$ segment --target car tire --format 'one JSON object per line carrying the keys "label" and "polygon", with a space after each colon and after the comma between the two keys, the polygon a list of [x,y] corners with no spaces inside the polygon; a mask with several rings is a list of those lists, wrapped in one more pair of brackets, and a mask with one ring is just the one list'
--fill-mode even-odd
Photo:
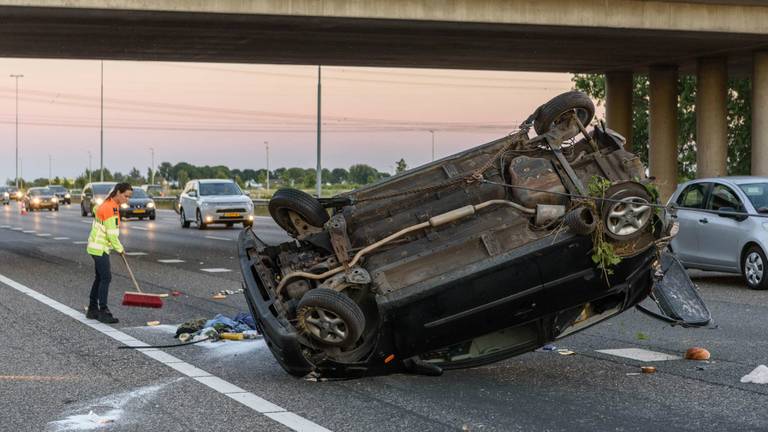
{"label": "car tire", "polygon": [[299,231],[291,220],[289,212],[293,212],[297,214],[308,224],[317,227],[322,227],[328,221],[329,217],[328,213],[316,198],[302,191],[294,189],[279,189],[270,200],[268,206],[269,213],[278,225],[290,234],[294,236],[298,235]]}
{"label": "car tire", "polygon": [[196,213],[196,223],[198,230],[204,230],[207,228],[207,224],[203,223],[202,216],[199,210]]}
{"label": "car tire", "polygon": [[[610,200],[604,200],[600,203],[601,215],[604,226],[604,232],[607,237],[619,241],[627,241],[640,236],[647,226],[651,223],[654,210],[650,205],[653,201],[647,189],[640,183],[630,181],[611,186],[605,193],[604,197]],[[629,205],[616,202],[622,200],[631,200],[633,204]],[[631,222],[632,226],[628,227]]]}
{"label": "car tire", "polygon": [[765,270],[768,261],[766,258],[765,254],[759,246],[752,245],[745,252],[742,259],[742,274],[747,284],[748,288],[756,290],[764,290],[768,289],[768,275]]}
{"label": "car tire", "polygon": [[579,120],[585,127],[589,124],[594,116],[595,110],[594,102],[584,93],[577,91],[572,91],[566,93],[560,94],[538,108],[536,114],[534,121],[534,130],[540,135],[548,132],[562,115],[567,112],[576,109]]}
{"label": "car tire", "polygon": [[181,228],[185,229],[190,227],[190,222],[186,220],[185,213],[183,207],[182,209],[181,207],[179,212],[180,218]]}
{"label": "car tire", "polygon": [[229,228],[233,227],[234,225],[235,224],[231,222],[227,222],[229,223],[226,223],[226,227]]}
{"label": "car tire", "polygon": [[310,337],[317,342],[324,345],[348,348],[354,345],[360,337],[365,327],[365,317],[359,306],[349,297],[332,289],[326,288],[317,288],[309,291],[301,298],[297,307],[297,317],[300,328]]}
{"label": "car tire", "polygon": [[88,215],[88,213],[81,204],[81,216],[83,217],[87,217]]}
{"label": "car tire", "polygon": [[574,234],[584,236],[591,235],[596,229],[598,218],[594,211],[591,207],[580,206],[567,213],[564,219],[565,223]]}
{"label": "car tire", "polygon": [[149,216],[149,220],[153,221],[156,220],[156,216],[157,215],[153,214]]}
{"label": "car tire", "polygon": [[253,222],[243,222],[243,227],[246,228],[252,228],[253,226]]}
{"label": "car tire", "polygon": [[59,211],[59,207],[57,205],[54,209],[55,212],[58,212]]}

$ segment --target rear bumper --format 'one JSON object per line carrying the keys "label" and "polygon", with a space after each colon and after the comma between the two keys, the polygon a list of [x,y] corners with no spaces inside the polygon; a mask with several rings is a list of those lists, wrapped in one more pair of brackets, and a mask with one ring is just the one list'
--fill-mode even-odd
{"label": "rear bumper", "polygon": [[30,209],[48,209],[57,208],[59,205],[59,203],[37,203],[39,204],[30,203],[29,206]]}

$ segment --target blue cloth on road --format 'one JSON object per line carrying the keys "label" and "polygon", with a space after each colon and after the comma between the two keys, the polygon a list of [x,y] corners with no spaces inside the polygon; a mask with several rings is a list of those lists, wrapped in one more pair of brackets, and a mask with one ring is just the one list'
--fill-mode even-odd
{"label": "blue cloth on road", "polygon": [[204,328],[212,327],[220,331],[225,330],[237,333],[255,329],[255,323],[251,315],[243,313],[240,313],[233,319],[221,314],[217,314],[213,319],[209,320],[205,323]]}

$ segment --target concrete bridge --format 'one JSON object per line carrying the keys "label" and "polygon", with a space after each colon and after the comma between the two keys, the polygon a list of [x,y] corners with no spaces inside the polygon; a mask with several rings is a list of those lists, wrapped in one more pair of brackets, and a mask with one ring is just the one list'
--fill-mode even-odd
{"label": "concrete bridge", "polygon": [[676,82],[680,74],[697,74],[697,167],[699,176],[725,175],[727,150],[726,93],[728,76],[751,76],[753,84],[752,174],[768,176],[768,4],[758,0],[576,0],[169,0],[0,0],[0,56],[15,57],[346,65],[607,73],[607,118],[610,126],[630,137],[632,82],[633,72],[650,74],[650,170],[661,182],[662,194],[668,196],[675,187],[677,166]]}

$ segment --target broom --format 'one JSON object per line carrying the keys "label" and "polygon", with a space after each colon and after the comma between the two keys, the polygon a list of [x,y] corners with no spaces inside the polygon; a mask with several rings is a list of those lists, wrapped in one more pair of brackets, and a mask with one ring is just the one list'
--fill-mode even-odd
{"label": "broom", "polygon": [[122,305],[152,308],[162,308],[163,304],[162,297],[167,297],[167,294],[151,294],[142,292],[137,282],[124,254],[120,254],[124,262],[136,290],[136,292],[125,292],[122,301]]}

